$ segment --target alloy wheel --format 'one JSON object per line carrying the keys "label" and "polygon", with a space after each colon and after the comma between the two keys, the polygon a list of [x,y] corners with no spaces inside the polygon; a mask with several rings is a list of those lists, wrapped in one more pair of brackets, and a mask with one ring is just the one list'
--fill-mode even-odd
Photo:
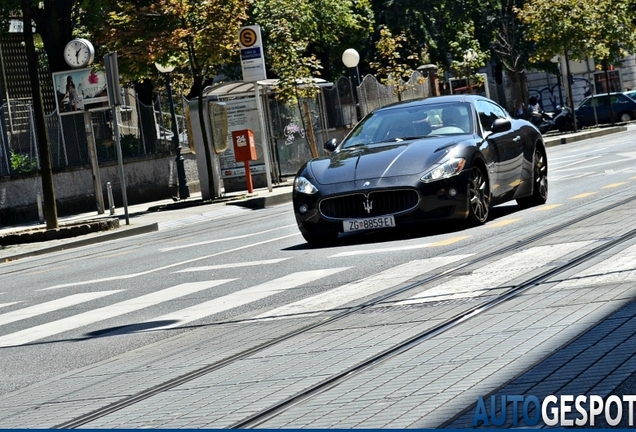
{"label": "alloy wheel", "polygon": [[469,201],[469,217],[471,221],[476,224],[482,224],[488,219],[490,204],[490,194],[487,179],[484,174],[482,169],[478,166],[474,166],[471,170],[468,187]]}

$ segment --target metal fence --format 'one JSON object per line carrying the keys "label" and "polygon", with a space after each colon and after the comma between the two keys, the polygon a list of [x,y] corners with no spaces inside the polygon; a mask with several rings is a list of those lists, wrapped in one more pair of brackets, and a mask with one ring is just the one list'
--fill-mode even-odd
{"label": "metal fence", "polygon": [[[398,95],[396,86],[384,86],[372,75],[365,76],[359,87],[354,87],[349,77],[341,77],[334,81],[334,85],[323,89],[320,97],[308,102],[314,137],[318,145],[319,154],[330,130],[348,130],[363,116],[381,106],[400,100],[428,97],[430,87],[426,77],[415,71],[408,82],[401,82],[400,88],[405,89]],[[128,89],[123,91],[125,104],[117,109],[117,117],[123,158],[128,159],[147,155],[168,153],[174,150],[172,124],[168,99],[160,94],[150,106],[141,103],[132,90]],[[7,176],[30,172],[39,168],[39,158],[33,110],[30,100],[13,100],[0,106],[0,175]],[[294,174],[298,167],[312,156],[305,116],[301,114],[301,107],[290,107],[271,98],[266,107],[270,121],[268,127],[276,152],[278,175]],[[46,116],[51,162],[54,170],[89,164],[88,145],[84,115],[80,114],[59,115],[55,112]],[[112,110],[91,111],[91,123],[99,162],[115,161],[117,157],[114,144]],[[178,138],[181,147],[190,147],[186,123],[187,100],[183,99],[176,106]]]}
{"label": "metal fence", "polygon": [[[158,96],[152,106],[141,103],[135,96],[126,98],[127,104],[117,108],[117,117],[123,158],[131,158],[148,155],[168,153],[174,150],[172,124],[168,99]],[[33,110],[30,101],[11,100],[0,107],[0,175],[13,175],[31,172],[39,168],[40,164]],[[47,128],[52,168],[59,169],[89,164],[88,144],[85,119],[82,113],[60,116],[55,112],[45,116]],[[114,144],[112,109],[91,111],[90,118],[99,162],[105,162],[118,159]],[[179,141],[182,146],[189,146],[185,122],[185,103],[177,105],[177,126]]]}

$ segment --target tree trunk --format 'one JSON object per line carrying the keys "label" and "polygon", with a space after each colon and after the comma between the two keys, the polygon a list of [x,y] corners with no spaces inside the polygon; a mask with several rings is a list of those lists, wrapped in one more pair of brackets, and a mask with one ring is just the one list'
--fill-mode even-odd
{"label": "tree trunk", "polygon": [[33,100],[33,107],[36,127],[39,155],[40,155],[41,175],[45,212],[46,225],[47,229],[54,229],[59,227],[53,182],[53,178],[49,147],[48,133],[44,114],[41,90],[38,73],[38,60],[33,39],[32,27],[25,23],[31,23],[32,19],[31,12],[31,0],[22,0],[22,13],[25,24],[23,28],[29,74],[32,86]]}
{"label": "tree trunk", "polygon": [[202,77],[198,75],[194,75],[195,81],[198,104],[198,116],[205,156],[206,165],[208,182],[208,186],[210,194],[210,198],[213,199],[218,198],[215,190],[214,175],[214,171],[212,165],[212,155],[208,143],[208,139],[204,119],[204,107]]}

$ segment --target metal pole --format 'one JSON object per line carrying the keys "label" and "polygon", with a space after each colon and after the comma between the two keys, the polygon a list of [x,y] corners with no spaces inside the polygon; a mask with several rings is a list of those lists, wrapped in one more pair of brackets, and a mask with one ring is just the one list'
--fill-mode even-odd
{"label": "metal pole", "polygon": [[356,110],[357,121],[360,121],[362,117],[361,112],[360,100],[358,92],[358,87],[360,84],[360,79],[359,74],[358,67],[356,64],[355,68],[354,83],[354,98],[355,102]]}
{"label": "metal pole", "polygon": [[190,196],[189,187],[185,173],[184,163],[184,159],[181,154],[181,150],[182,148],[180,144],[174,103],[171,86],[170,73],[166,73],[166,85],[168,94],[171,118],[173,138],[173,142],[176,154],[175,160],[178,180],[179,197],[182,201]]}
{"label": "metal pole", "polygon": [[267,186],[269,192],[272,192],[271,167],[269,149],[267,138],[267,133],[263,111],[262,102],[260,96],[259,86],[258,82],[255,82],[254,85],[258,116],[260,121],[261,137],[260,137],[262,145],[265,166]]}
{"label": "metal pole", "polygon": [[117,106],[113,105],[111,108],[112,112],[113,126],[118,163],[120,170],[120,179],[122,192],[122,196],[125,216],[126,225],[130,225],[130,221],[129,217],[127,196],[125,176],[121,146],[120,139],[120,135],[117,116]]}
{"label": "metal pole", "polygon": [[110,214],[110,215],[114,215],[115,213],[115,208],[112,190],[112,186],[110,182],[107,182],[107,196],[109,204]]}

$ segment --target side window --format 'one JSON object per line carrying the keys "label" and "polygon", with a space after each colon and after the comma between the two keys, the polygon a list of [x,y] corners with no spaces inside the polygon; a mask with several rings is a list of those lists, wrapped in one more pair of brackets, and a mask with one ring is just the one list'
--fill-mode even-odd
{"label": "side window", "polygon": [[491,131],[493,122],[498,118],[505,118],[506,116],[504,112],[500,110],[494,105],[485,101],[480,100],[476,102],[476,106],[478,113],[479,119],[484,131]]}

